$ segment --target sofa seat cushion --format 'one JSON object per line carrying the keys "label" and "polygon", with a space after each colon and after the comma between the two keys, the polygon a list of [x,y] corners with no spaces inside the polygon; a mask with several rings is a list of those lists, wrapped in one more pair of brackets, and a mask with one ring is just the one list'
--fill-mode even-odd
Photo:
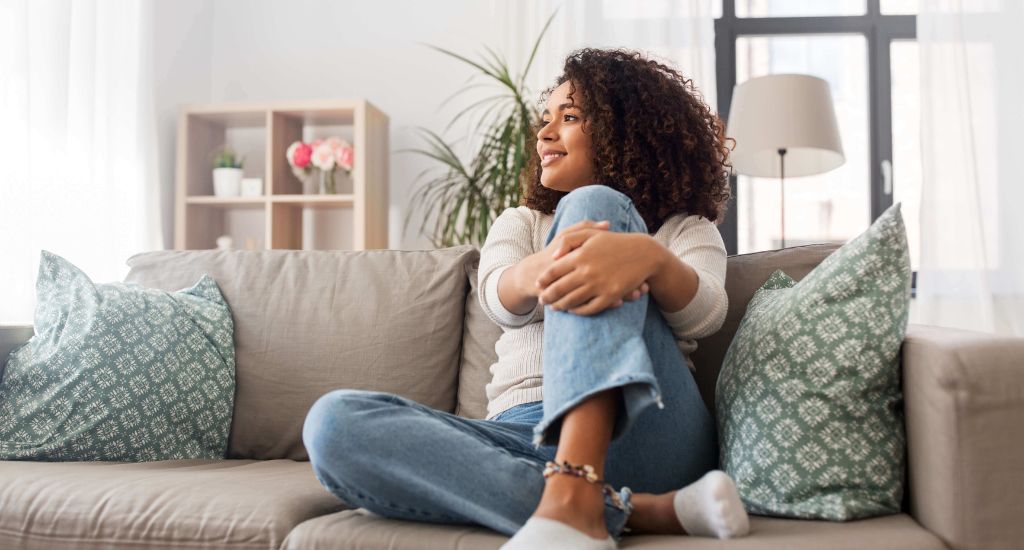
{"label": "sofa seat cushion", "polygon": [[[655,535],[625,536],[619,548],[651,550],[723,550],[727,549],[746,550],[804,549],[857,550],[868,548],[875,550],[938,550],[946,548],[941,541],[906,514],[900,514],[844,523],[751,516],[751,534],[741,539],[721,540],[708,538]],[[294,529],[285,541],[285,550],[320,550],[335,549],[386,550],[498,549],[508,538],[493,531],[472,525],[442,525],[386,519],[361,509],[352,509],[308,520]]]}
{"label": "sofa seat cushion", "polygon": [[681,548],[688,550],[812,550],[824,549],[835,550],[855,550],[869,548],[873,550],[946,550],[946,546],[933,534],[922,527],[909,515],[900,514],[848,522],[788,519],[751,515],[751,533],[746,537],[721,541],[716,539],[695,537],[680,545],[678,537],[649,535],[627,538],[620,548],[651,550],[667,550]]}
{"label": "sofa seat cushion", "polygon": [[290,530],[307,519],[344,509],[343,503],[320,486],[308,462],[232,460],[185,460],[138,463],[84,462],[55,463],[37,462],[0,462],[0,549],[72,547],[79,548],[199,548],[278,549]]}

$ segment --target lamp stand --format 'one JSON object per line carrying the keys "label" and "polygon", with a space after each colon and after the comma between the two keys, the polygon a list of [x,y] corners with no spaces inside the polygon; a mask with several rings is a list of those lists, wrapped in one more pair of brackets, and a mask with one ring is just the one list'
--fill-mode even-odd
{"label": "lamp stand", "polygon": [[784,157],[787,151],[787,148],[779,148],[778,153],[780,157],[780,175],[781,221],[780,233],[781,237],[781,248],[785,248],[785,206],[784,177],[785,173],[784,168]]}

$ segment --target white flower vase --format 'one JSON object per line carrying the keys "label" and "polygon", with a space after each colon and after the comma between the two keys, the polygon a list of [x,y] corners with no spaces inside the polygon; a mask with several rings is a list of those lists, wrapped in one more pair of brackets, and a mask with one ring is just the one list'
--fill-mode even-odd
{"label": "white flower vase", "polygon": [[306,174],[306,176],[302,178],[302,191],[303,195],[315,195],[319,193],[319,180],[315,174]]}
{"label": "white flower vase", "polygon": [[319,190],[319,178],[316,170],[302,169],[292,166],[292,171],[294,175],[302,184],[301,194],[318,194]]}
{"label": "white flower vase", "polygon": [[336,192],[334,173],[334,169],[330,170],[320,170],[320,194],[335,194]]}
{"label": "white flower vase", "polygon": [[241,181],[243,177],[243,170],[239,168],[215,168],[213,171],[214,195],[218,197],[232,197],[240,195]]}
{"label": "white flower vase", "polygon": [[303,186],[303,194],[319,194],[319,177],[315,172],[311,172],[304,175],[301,179]]}

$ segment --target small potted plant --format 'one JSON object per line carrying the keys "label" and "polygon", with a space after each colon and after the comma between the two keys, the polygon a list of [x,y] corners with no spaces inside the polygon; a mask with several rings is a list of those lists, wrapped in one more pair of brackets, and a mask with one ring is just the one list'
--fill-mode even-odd
{"label": "small potted plant", "polygon": [[214,195],[220,197],[228,197],[240,195],[240,189],[243,172],[242,168],[244,159],[236,156],[235,152],[229,148],[225,147],[218,151],[215,157],[213,174],[214,190]]}

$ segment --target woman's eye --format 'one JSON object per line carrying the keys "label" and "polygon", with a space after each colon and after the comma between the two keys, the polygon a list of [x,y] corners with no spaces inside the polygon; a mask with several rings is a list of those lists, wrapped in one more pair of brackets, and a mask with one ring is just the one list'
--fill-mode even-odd
{"label": "woman's eye", "polygon": [[[578,118],[576,115],[566,114],[563,117],[563,121],[578,120]],[[539,126],[542,127],[548,124],[550,121],[545,120],[541,119],[538,123]]]}

